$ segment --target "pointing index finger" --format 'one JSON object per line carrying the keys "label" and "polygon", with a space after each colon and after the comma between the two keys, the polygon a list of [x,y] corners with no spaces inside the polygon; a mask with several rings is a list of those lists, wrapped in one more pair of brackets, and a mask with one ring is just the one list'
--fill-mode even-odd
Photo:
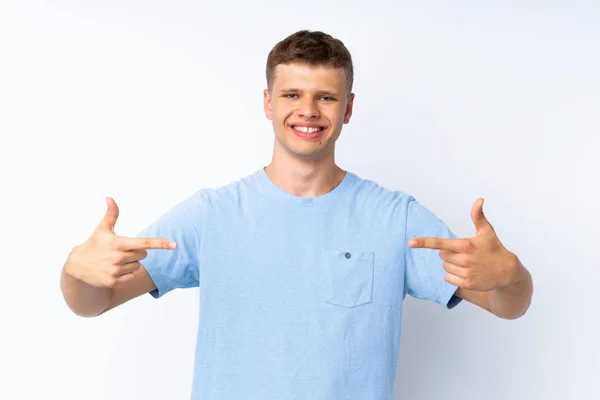
{"label": "pointing index finger", "polygon": [[460,253],[461,243],[462,239],[452,239],[433,237],[426,237],[422,238],[414,238],[409,241],[409,246],[412,248],[424,248],[440,250],[446,250],[458,253]]}
{"label": "pointing index finger", "polygon": [[156,249],[163,249],[172,250],[176,248],[177,246],[176,242],[168,239],[156,238],[131,238],[123,237],[118,239],[121,241],[120,246],[123,250]]}

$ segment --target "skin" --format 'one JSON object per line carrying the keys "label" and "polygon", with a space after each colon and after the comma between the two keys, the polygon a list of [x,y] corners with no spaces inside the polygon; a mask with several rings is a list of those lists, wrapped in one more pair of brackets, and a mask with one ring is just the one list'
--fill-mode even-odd
{"label": "skin", "polygon": [[[340,183],[346,173],[335,164],[335,144],[341,133],[344,124],[348,124],[352,115],[354,94],[346,91],[346,78],[344,70],[324,67],[315,67],[302,64],[283,65],[279,64],[275,69],[275,77],[271,90],[264,89],[264,109],[266,118],[272,121],[274,136],[274,144],[272,161],[264,170],[274,183],[292,194],[303,197],[314,197],[328,192]],[[299,138],[293,132],[291,126],[298,124],[320,126],[325,128],[319,138],[312,140]]]}
{"label": "skin", "polygon": [[444,279],[458,287],[456,295],[504,319],[515,319],[525,314],[530,305],[533,292],[532,277],[515,254],[506,249],[498,237],[492,225],[483,213],[484,198],[480,198],[475,201],[471,210],[471,216],[475,229],[475,236],[468,238],[453,239],[437,238],[414,238],[408,241],[410,247],[439,251],[439,255],[444,261],[443,266],[447,273]]}
{"label": "skin", "polygon": [[[350,123],[355,95],[347,90],[345,70],[326,67],[294,63],[276,66],[272,87],[263,92],[265,117],[272,122],[274,137],[272,161],[265,167],[265,172],[276,185],[291,194],[302,197],[320,196],[334,189],[344,178],[345,172],[335,164],[335,145],[344,125]],[[87,317],[100,315],[136,297],[154,290],[155,285],[141,263],[148,249],[175,250],[170,240],[161,238],[146,238],[134,239],[117,236],[114,229],[119,213],[118,206],[112,198],[107,198],[108,209],[102,221],[87,241],[73,249],[61,272],[61,288],[67,304],[76,314]],[[409,247],[439,252],[447,272],[445,279],[458,286],[456,295],[502,318],[513,319],[522,316],[530,305],[533,290],[531,276],[516,256],[502,245],[491,224],[483,214],[483,199],[477,199],[471,210],[471,216],[476,230],[472,238],[451,239],[433,238],[410,238]],[[316,126],[324,128],[317,138],[301,138],[294,133],[292,126]]]}
{"label": "skin", "polygon": [[[335,69],[322,66],[317,67],[304,64],[290,64],[276,66],[275,77],[271,90],[264,90],[264,109],[266,117],[272,121],[275,136],[272,162],[264,169],[272,181],[289,192],[298,196],[317,196],[332,190],[344,178],[344,172],[335,163],[335,144],[341,133],[344,124],[348,124],[352,115],[355,94],[347,92],[344,69]],[[531,276],[515,254],[509,251],[502,245],[491,224],[483,214],[483,199],[477,199],[470,212],[477,233],[471,238],[454,239],[430,238],[413,238],[408,242],[411,247],[438,251],[447,272],[445,280],[458,286],[457,296],[488,311],[501,318],[514,319],[524,315],[530,305],[533,289]],[[317,141],[298,138],[290,128],[296,124],[310,124],[327,128]]]}

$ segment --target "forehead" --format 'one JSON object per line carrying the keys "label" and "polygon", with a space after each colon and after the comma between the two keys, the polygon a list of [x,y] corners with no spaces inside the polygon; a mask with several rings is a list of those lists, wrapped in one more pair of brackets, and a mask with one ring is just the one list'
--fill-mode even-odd
{"label": "forehead", "polygon": [[341,92],[345,90],[346,80],[345,71],[341,68],[336,68],[324,66],[312,66],[307,64],[295,63],[289,64],[280,64],[275,67],[275,71],[273,85],[273,90],[279,90],[291,87],[300,88],[307,90],[328,90]]}

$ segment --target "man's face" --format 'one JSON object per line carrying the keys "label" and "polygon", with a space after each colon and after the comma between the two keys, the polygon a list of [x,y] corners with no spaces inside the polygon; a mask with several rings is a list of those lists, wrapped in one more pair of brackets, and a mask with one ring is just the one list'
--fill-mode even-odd
{"label": "man's face", "polygon": [[348,123],[352,114],[352,106],[355,94],[348,96],[346,89],[346,78],[344,70],[321,66],[315,67],[299,63],[285,65],[281,64],[276,66],[274,80],[272,86],[272,94],[264,90],[264,108],[267,118],[272,121],[275,134],[275,151],[284,151],[293,157],[309,160],[317,160],[329,156],[333,156],[335,142],[340,135],[343,125]]}

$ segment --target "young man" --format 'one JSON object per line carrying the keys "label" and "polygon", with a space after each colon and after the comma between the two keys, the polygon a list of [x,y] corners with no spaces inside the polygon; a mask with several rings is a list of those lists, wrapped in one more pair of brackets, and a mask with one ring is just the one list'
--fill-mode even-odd
{"label": "young man", "polygon": [[192,394],[192,399],[324,399],[392,399],[400,337],[403,300],[407,294],[452,308],[464,299],[508,320],[525,314],[532,296],[532,277],[515,256],[502,245],[482,211],[483,199],[478,199],[471,210],[476,236],[458,239],[444,223],[407,193],[388,190],[337,166],[334,149],[343,126],[350,121],[354,101],[352,57],[341,41],[321,32],[298,31],[274,46],[268,57],[264,110],[274,129],[274,149],[271,163],[234,183],[215,189],[203,189],[176,205],[134,238],[119,237],[113,232],[119,209],[109,197],[107,214],[89,240],[74,249],[63,267],[61,287],[68,306],[79,316],[96,316],[147,292],[157,299],[175,288],[200,287],[200,318]]}

